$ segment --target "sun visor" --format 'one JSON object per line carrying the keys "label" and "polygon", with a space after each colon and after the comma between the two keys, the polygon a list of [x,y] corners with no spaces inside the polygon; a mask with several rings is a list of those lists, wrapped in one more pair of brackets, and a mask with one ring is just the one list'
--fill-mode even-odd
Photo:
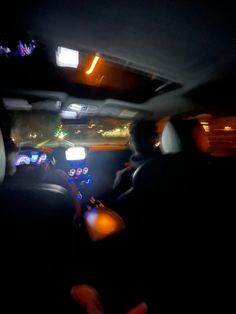
{"label": "sun visor", "polygon": [[106,105],[101,109],[100,113],[101,115],[108,116],[125,119],[135,119],[143,117],[147,118],[152,116],[153,114],[153,113],[148,111],[142,110],[137,110],[135,107],[134,109],[121,106],[113,105]]}
{"label": "sun visor", "polygon": [[3,102],[6,109],[9,110],[30,110],[32,109],[32,105],[30,105],[26,99],[8,98],[3,98]]}

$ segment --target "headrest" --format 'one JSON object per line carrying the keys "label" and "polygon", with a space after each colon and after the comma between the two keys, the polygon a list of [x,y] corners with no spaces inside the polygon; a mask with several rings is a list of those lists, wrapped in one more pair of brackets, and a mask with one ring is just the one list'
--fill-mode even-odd
{"label": "headrest", "polygon": [[163,154],[174,154],[182,152],[189,154],[199,152],[196,141],[194,137],[194,131],[199,124],[199,123],[196,119],[188,120],[184,120],[177,118],[172,118],[166,125],[163,130],[161,138],[161,149]]}
{"label": "headrest", "polygon": [[180,153],[182,150],[181,142],[179,137],[178,133],[175,128],[171,122],[167,122],[162,132],[161,139],[161,143],[160,147],[163,154],[173,154]]}
{"label": "headrest", "polygon": [[0,130],[0,182],[2,182],[5,176],[6,162],[5,148],[2,134],[1,129]]}

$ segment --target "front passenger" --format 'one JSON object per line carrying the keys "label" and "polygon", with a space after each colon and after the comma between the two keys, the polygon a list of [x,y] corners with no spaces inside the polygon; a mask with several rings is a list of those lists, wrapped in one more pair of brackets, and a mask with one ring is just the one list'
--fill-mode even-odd
{"label": "front passenger", "polygon": [[157,142],[157,137],[156,122],[147,120],[138,120],[133,122],[131,126],[129,131],[130,135],[130,139],[129,146],[133,153],[127,165],[127,167],[117,172],[117,174],[113,186],[114,193],[116,197],[129,190],[132,186],[132,176],[135,170],[140,166],[146,162],[146,161],[159,158],[161,155],[160,149],[155,146]]}

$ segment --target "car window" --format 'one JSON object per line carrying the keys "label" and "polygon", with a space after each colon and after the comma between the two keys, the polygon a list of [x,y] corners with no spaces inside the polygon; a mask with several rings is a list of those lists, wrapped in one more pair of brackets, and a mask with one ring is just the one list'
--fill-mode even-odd
{"label": "car window", "polygon": [[206,118],[201,118],[200,121],[205,131],[208,136],[210,153],[216,157],[223,157],[236,156],[236,116],[214,117],[209,116]]}
{"label": "car window", "polygon": [[12,139],[19,147],[24,146],[30,146],[40,148],[44,146],[48,147],[81,145],[85,146],[98,145],[125,145],[128,143],[129,131],[129,120],[103,117],[94,117],[88,120],[87,124],[81,124],[77,123],[73,124],[63,124],[58,115],[45,112],[12,112],[14,126],[12,130]]}

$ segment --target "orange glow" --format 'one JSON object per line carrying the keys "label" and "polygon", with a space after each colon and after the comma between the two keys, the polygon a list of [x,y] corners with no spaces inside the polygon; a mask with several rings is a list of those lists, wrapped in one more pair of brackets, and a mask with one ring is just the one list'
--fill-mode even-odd
{"label": "orange glow", "polygon": [[93,209],[85,214],[85,220],[87,228],[87,229],[92,240],[95,241],[102,239],[115,233],[125,228],[125,225],[121,217],[111,210],[106,208],[96,208],[98,209]]}
{"label": "orange glow", "polygon": [[103,151],[118,150],[123,150],[127,149],[127,146],[125,145],[92,145],[91,147],[90,145],[90,150],[95,151]]}
{"label": "orange glow", "polygon": [[89,127],[87,128],[91,129],[97,126],[96,125],[96,124],[93,123],[87,126]]}
{"label": "orange glow", "polygon": [[203,127],[205,131],[206,132],[210,132],[210,126],[205,124],[204,123]]}
{"label": "orange glow", "polygon": [[97,219],[96,225],[98,230],[105,235],[113,233],[116,229],[117,224],[115,220],[114,220],[109,216],[105,213],[104,214],[100,214]]}
{"label": "orange glow", "polygon": [[93,72],[96,65],[100,58],[99,56],[95,56],[93,60],[89,69],[89,70],[86,71],[86,74],[89,75]]}
{"label": "orange glow", "polygon": [[225,126],[224,129],[226,131],[233,131],[234,129],[233,130],[231,126]]}
{"label": "orange glow", "polygon": [[142,303],[140,304],[128,312],[127,314],[144,314],[148,313],[148,307],[146,303]]}
{"label": "orange glow", "polygon": [[92,311],[89,313],[93,312],[94,313],[104,313],[104,311],[102,309],[102,305],[100,301],[100,298],[97,291],[91,286],[87,285],[77,285],[79,286],[74,286],[71,290],[71,294],[72,298],[76,301],[86,310],[88,309],[86,308],[92,308]]}

